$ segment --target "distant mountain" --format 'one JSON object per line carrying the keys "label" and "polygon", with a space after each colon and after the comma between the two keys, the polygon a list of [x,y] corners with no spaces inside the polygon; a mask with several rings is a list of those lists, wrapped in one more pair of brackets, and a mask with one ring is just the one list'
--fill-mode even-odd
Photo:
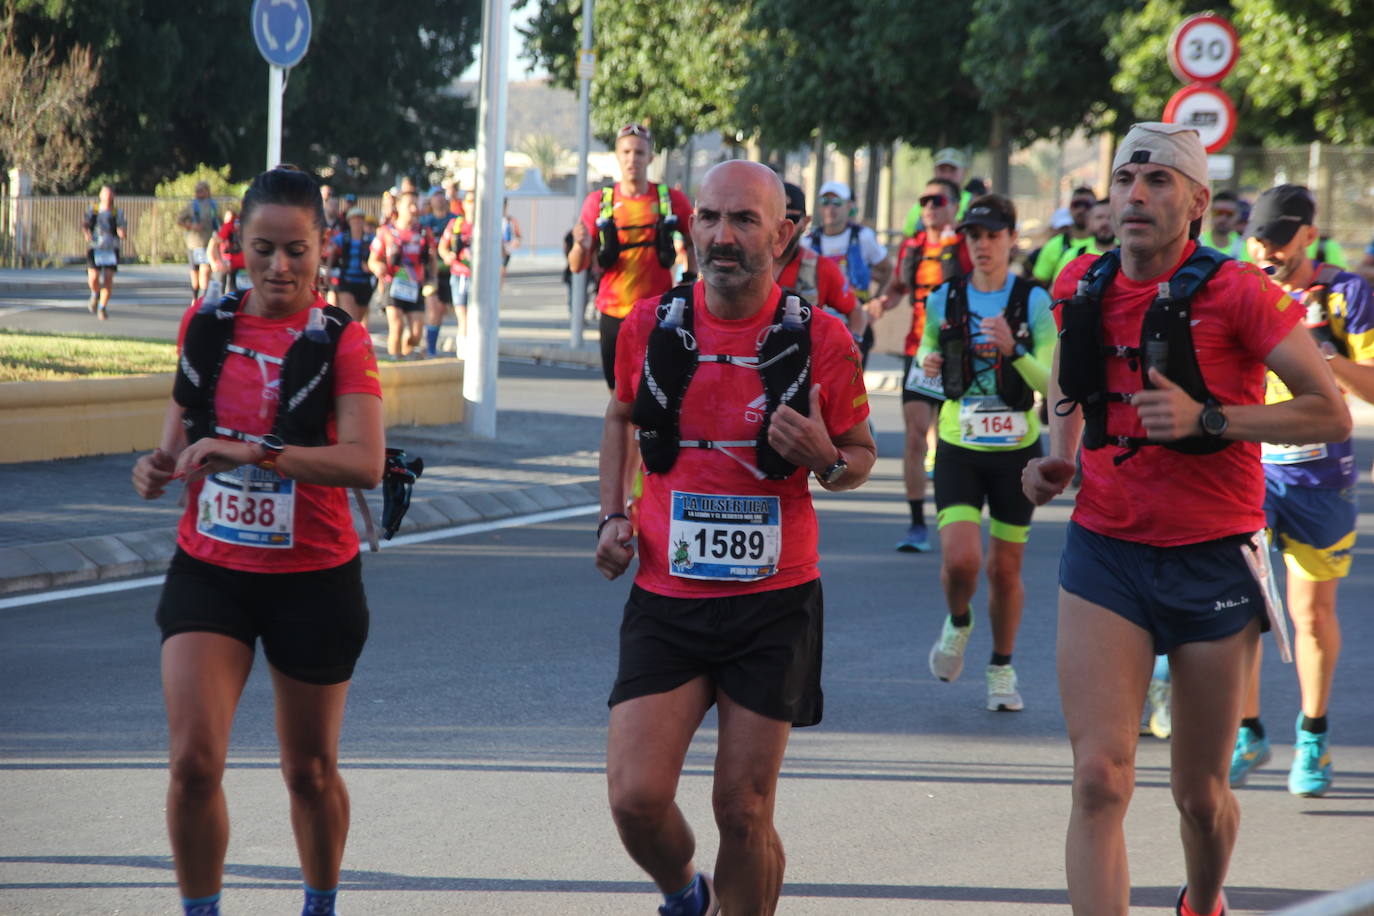
{"label": "distant mountain", "polygon": [[[519,151],[528,137],[536,135],[552,135],[564,149],[576,150],[578,142],[578,104],[575,92],[551,86],[546,78],[511,82],[508,87],[507,126],[507,148]],[[458,82],[454,87],[457,94],[473,98],[477,90],[477,82]],[[607,147],[593,140],[590,151],[604,151]]]}

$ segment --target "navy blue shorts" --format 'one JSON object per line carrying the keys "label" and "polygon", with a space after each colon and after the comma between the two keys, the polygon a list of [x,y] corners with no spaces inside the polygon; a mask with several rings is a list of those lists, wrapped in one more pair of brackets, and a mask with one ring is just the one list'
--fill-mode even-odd
{"label": "navy blue shorts", "polygon": [[1185,643],[1218,640],[1239,632],[1254,618],[1259,618],[1262,630],[1269,629],[1263,594],[1241,551],[1248,549],[1244,535],[1182,546],[1164,548],[1103,536],[1070,521],[1060,567],[1060,585],[1066,592],[1108,609],[1152,634],[1156,654],[1166,653]]}

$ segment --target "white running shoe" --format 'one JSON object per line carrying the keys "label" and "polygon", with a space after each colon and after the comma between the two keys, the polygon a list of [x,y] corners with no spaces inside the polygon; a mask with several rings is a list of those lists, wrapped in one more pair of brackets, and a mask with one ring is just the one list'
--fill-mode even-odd
{"label": "white running shoe", "polygon": [[941,681],[952,682],[960,676],[963,666],[963,658],[973,623],[971,615],[969,625],[964,627],[954,627],[947,613],[944,618],[941,634],[929,652],[929,666],[932,674]]}
{"label": "white running shoe", "polygon": [[994,711],[1021,711],[1024,707],[1023,701],[1017,689],[1018,681],[1012,665],[995,665],[989,664],[986,669],[987,695],[987,709]]}
{"label": "white running shoe", "polygon": [[1169,680],[1152,678],[1148,687],[1149,723],[1149,730],[1157,739],[1168,740],[1171,734],[1171,684]]}

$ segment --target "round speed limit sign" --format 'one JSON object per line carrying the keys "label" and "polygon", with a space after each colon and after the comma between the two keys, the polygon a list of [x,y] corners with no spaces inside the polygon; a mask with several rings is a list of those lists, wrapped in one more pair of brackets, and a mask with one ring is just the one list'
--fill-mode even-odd
{"label": "round speed limit sign", "polygon": [[1220,82],[1232,69],[1238,57],[1238,38],[1235,29],[1227,19],[1211,14],[1199,14],[1185,19],[1173,32],[1168,45],[1168,61],[1173,72],[1181,81],[1209,84]]}

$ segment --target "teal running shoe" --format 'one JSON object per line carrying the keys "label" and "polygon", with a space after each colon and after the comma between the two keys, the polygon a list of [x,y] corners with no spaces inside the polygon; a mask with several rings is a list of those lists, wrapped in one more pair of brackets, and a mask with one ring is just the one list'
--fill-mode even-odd
{"label": "teal running shoe", "polygon": [[911,525],[904,536],[896,545],[896,551],[901,552],[930,552],[931,546],[926,525]]}
{"label": "teal running shoe", "polygon": [[1234,788],[1244,786],[1251,773],[1259,767],[1270,761],[1273,752],[1267,736],[1260,737],[1249,727],[1241,726],[1238,732],[1229,773],[1229,785]]}
{"label": "teal running shoe", "polygon": [[1327,733],[1316,734],[1301,729],[1302,716],[1300,714],[1296,731],[1295,753],[1288,779],[1288,787],[1291,794],[1301,797],[1319,797],[1325,794],[1332,784],[1332,765]]}

